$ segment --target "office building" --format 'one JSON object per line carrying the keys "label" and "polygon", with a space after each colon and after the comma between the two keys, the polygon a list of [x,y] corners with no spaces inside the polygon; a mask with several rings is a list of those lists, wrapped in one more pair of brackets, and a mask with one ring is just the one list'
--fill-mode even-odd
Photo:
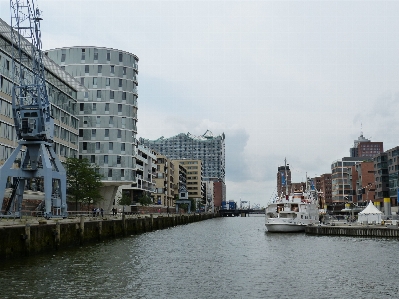
{"label": "office building", "polygon": [[118,186],[136,184],[136,164],[135,160],[136,152],[137,92],[138,57],[127,52],[109,48],[93,47],[67,47],[63,48],[48,50],[46,54],[88,89],[79,99],[78,110],[80,123],[79,128],[79,157],[85,158],[99,166],[99,171],[103,178],[103,188],[102,193],[105,200],[102,205],[106,211],[111,210]]}
{"label": "office building", "polygon": [[[77,116],[77,104],[79,97],[85,90],[83,86],[71,76],[63,70],[53,61],[43,54],[43,62],[48,96],[51,103],[51,112],[54,119],[54,149],[56,154],[63,160],[67,157],[78,157],[78,139],[79,119]],[[12,79],[11,29],[7,23],[0,19],[0,165],[10,156],[12,151],[16,148],[17,143],[12,108],[12,90],[13,86]],[[39,182],[38,188],[40,191],[41,187]],[[27,77],[32,74],[26,74]]]}

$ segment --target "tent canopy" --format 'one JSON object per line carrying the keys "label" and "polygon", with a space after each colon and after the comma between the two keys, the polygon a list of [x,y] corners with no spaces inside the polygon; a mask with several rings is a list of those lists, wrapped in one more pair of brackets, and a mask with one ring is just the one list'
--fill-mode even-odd
{"label": "tent canopy", "polygon": [[370,199],[370,201],[366,208],[361,212],[358,213],[364,215],[373,214],[384,214],[376,208],[371,201]]}

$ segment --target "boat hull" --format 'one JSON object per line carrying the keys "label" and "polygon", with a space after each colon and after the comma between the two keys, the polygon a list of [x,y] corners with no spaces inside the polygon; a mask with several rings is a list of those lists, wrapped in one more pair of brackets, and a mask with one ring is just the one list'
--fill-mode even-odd
{"label": "boat hull", "polygon": [[284,232],[288,232],[286,233],[293,232],[304,232],[305,230],[305,225],[291,224],[280,224],[275,223],[271,224],[265,224],[268,232],[280,232],[278,233]]}

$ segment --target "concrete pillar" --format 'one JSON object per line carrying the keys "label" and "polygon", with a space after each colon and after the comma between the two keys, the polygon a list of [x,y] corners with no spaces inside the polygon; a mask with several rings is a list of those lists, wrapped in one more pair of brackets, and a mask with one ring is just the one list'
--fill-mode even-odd
{"label": "concrete pillar", "polygon": [[392,217],[391,212],[391,205],[390,198],[384,198],[384,213],[386,217],[390,217],[390,218]]}
{"label": "concrete pillar", "polygon": [[104,212],[106,215],[110,213],[112,209],[113,203],[114,200],[118,189],[118,186],[114,186],[113,185],[109,186],[103,186],[100,191],[103,197],[103,199],[98,203],[98,207],[102,207],[104,210]]}
{"label": "concrete pillar", "polygon": [[377,202],[374,202],[375,207],[379,210],[381,211],[381,207],[380,202],[376,201]]}

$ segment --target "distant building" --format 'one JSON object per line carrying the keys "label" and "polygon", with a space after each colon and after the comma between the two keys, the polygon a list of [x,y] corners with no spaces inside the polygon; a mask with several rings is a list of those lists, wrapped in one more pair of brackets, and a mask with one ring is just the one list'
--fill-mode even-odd
{"label": "distant building", "polygon": [[322,195],[322,204],[323,202],[322,208],[327,209],[326,205],[328,205],[332,203],[332,198],[331,187],[332,189],[331,180],[331,174],[329,173],[325,173],[327,174],[322,174],[320,177],[320,191],[322,192],[321,197]]}
{"label": "distant building", "polygon": [[350,150],[350,157],[372,157],[377,155],[383,152],[383,142],[372,142],[368,139],[366,139],[363,135],[363,133],[361,133],[357,140],[354,140],[354,145]]}
{"label": "distant building", "polygon": [[278,167],[277,178],[277,195],[278,197],[282,196],[289,195],[291,191],[291,172],[289,166],[289,164],[285,165],[287,166],[282,166]]}
{"label": "distant building", "polygon": [[[390,182],[390,178],[388,168],[388,154],[389,153],[385,152],[373,157],[374,166],[375,180],[375,199],[379,201],[379,202],[383,202],[384,198],[390,198]],[[394,186],[394,179],[391,183]]]}
{"label": "distant building", "polygon": [[357,195],[357,200],[353,200],[366,205],[371,199],[374,203],[376,201],[375,196],[375,184],[374,165],[373,161],[364,161],[359,163],[354,166],[356,170],[357,174],[356,187],[355,191]]}
{"label": "distant building", "polygon": [[350,196],[354,193],[352,185],[351,176],[352,172],[351,167],[366,160],[371,160],[371,157],[345,157],[340,160],[334,161],[331,165],[331,171],[332,173],[331,178],[332,180],[331,185],[332,203],[344,203],[350,200]]}
{"label": "distant building", "polygon": [[225,137],[224,132],[222,135],[214,137],[212,133],[208,130],[202,136],[195,136],[189,133],[186,134],[182,133],[170,138],[166,138],[162,137],[156,140],[151,140],[140,138],[140,143],[154,150],[158,153],[162,154],[173,160],[177,159],[182,160],[184,159],[201,160],[203,167],[203,174],[204,180],[215,177],[225,181]]}
{"label": "distant building", "polygon": [[399,146],[393,148],[386,151],[387,157],[387,166],[389,177],[389,197],[391,202],[391,206],[397,206],[398,199],[399,177]]}

